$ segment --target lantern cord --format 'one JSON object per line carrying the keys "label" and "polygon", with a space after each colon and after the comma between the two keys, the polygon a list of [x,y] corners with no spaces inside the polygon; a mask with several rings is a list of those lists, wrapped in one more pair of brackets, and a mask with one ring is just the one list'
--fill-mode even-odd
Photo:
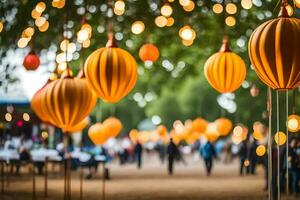
{"label": "lantern cord", "polygon": [[[113,13],[111,17],[109,15],[108,18],[109,16],[108,27],[108,33],[111,34],[113,33]],[[113,12],[113,1],[112,0],[108,0],[108,7],[111,8],[107,10],[111,10],[112,14]]]}
{"label": "lantern cord", "polygon": [[268,200],[272,200],[272,177],[272,169],[273,171],[272,164],[272,92],[270,87],[268,87],[267,96],[267,104],[269,125],[268,142]]}
{"label": "lantern cord", "polygon": [[[288,126],[286,123],[286,132],[287,136],[286,145],[286,193],[288,197],[289,193],[289,166],[288,168],[289,164],[289,158],[288,160],[289,156],[289,133]],[[287,124],[289,113],[289,109],[288,102],[289,104],[288,90],[286,90],[286,122]]]}
{"label": "lantern cord", "polygon": [[280,124],[279,117],[280,117],[279,110],[279,92],[280,91],[276,90],[276,110],[277,114],[276,118],[277,122],[277,134],[276,132],[277,138],[277,200],[280,200],[281,195],[279,194],[281,193],[280,188],[280,143],[279,126],[279,122]]}

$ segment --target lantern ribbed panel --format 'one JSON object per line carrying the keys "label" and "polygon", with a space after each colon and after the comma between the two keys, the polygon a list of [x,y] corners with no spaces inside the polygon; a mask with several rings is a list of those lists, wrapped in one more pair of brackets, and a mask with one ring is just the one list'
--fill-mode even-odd
{"label": "lantern ribbed panel", "polygon": [[44,122],[48,122],[48,119],[47,114],[42,106],[42,102],[44,95],[45,88],[48,86],[49,82],[49,80],[43,87],[36,92],[32,98],[31,103],[31,108],[38,117]]}
{"label": "lantern ribbed panel", "polygon": [[97,98],[88,87],[85,79],[77,78],[65,77],[52,82],[48,86],[45,90],[44,96],[44,100],[42,102],[42,106],[45,110],[48,115],[49,121],[53,124],[67,131],[69,129],[80,123],[86,116],[90,114],[96,104]]}
{"label": "lantern ribbed panel", "polygon": [[246,74],[246,67],[244,62],[241,57],[231,52],[219,52],[214,54],[206,61],[204,69],[205,75],[208,81],[212,87],[221,93],[232,92],[239,88],[243,82],[245,78]]}
{"label": "lantern ribbed panel", "polygon": [[138,75],[137,74],[137,64],[134,58],[126,51],[122,49],[113,47],[104,47],[106,48],[101,48],[93,52],[87,59],[85,63],[85,74],[89,85],[94,92],[101,98],[105,101],[113,103],[117,102],[127,95],[133,88],[136,83]]}
{"label": "lantern ribbed panel", "polygon": [[285,90],[294,89],[300,85],[300,20],[296,18],[280,17],[279,18],[267,21],[261,25],[255,30],[250,38],[248,48],[251,62],[259,78],[267,85],[274,89]]}

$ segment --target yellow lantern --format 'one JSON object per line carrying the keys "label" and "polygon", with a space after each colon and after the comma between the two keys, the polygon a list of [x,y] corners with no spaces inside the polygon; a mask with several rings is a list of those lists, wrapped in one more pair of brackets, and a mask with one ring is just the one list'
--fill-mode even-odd
{"label": "yellow lantern", "polygon": [[300,85],[300,59],[299,55],[300,49],[300,19],[289,17],[284,2],[281,8],[281,16],[275,19],[270,20],[262,24],[255,30],[250,38],[248,48],[251,62],[259,78],[267,85],[274,89],[289,90],[296,88]]}
{"label": "yellow lantern", "polygon": [[127,95],[133,88],[137,80],[138,75],[137,72],[137,64],[135,60],[131,54],[121,48],[117,48],[113,35],[110,35],[110,38],[106,46],[95,51],[87,58],[84,68],[89,87],[101,98],[106,102],[115,103],[117,102]]}
{"label": "yellow lantern", "polygon": [[120,120],[114,117],[110,117],[106,119],[103,123],[103,125],[107,127],[109,132],[108,133],[109,136],[111,137],[115,137],[121,132],[122,128],[122,124]]}
{"label": "yellow lantern", "polygon": [[69,75],[66,76],[52,82],[45,88],[44,95],[42,103],[42,107],[47,115],[50,123],[56,126],[65,130],[70,129],[81,122],[93,109],[97,101],[96,97],[88,87],[85,79],[79,78],[74,78]]}
{"label": "yellow lantern", "polygon": [[221,136],[227,136],[230,132],[232,128],[233,124],[232,123],[229,119],[224,118],[220,118],[220,119],[215,120],[215,122],[214,122],[217,128],[217,129]]}
{"label": "yellow lantern", "polygon": [[227,39],[223,39],[223,44],[219,52],[212,55],[205,63],[204,70],[206,78],[212,87],[221,93],[233,92],[240,87],[244,80],[246,75],[246,67],[244,62],[241,57],[234,53],[230,51]]}
{"label": "yellow lantern", "polygon": [[298,132],[300,129],[300,117],[298,115],[292,114],[294,115],[290,115],[288,118],[287,125],[289,131],[292,132]]}
{"label": "yellow lantern", "polygon": [[95,145],[101,145],[105,143],[109,138],[108,131],[108,127],[107,127],[100,123],[96,123],[89,128],[88,133],[89,137]]}

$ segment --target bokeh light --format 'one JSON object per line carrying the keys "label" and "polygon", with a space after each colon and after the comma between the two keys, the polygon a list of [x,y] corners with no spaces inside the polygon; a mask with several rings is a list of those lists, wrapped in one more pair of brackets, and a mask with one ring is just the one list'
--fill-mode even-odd
{"label": "bokeh light", "polygon": [[213,7],[213,12],[217,14],[219,14],[223,12],[223,8],[222,4],[218,3],[216,4],[214,4]]}
{"label": "bokeh light", "polygon": [[167,3],[165,4],[161,7],[161,15],[166,16],[164,17],[168,17],[172,15],[173,11],[172,7]]}
{"label": "bokeh light", "polygon": [[266,152],[266,147],[264,145],[261,145],[257,146],[256,150],[256,154],[261,157],[262,156],[264,156]]}
{"label": "bokeh light", "polygon": [[253,4],[252,0],[242,0],[241,3],[242,7],[245,9],[251,9],[253,5]]}
{"label": "bokeh light", "polygon": [[145,27],[145,24],[141,21],[136,21],[132,24],[131,29],[132,33],[136,34],[140,34],[144,31]]}
{"label": "bokeh light", "polygon": [[226,25],[232,27],[233,25],[234,27],[236,23],[236,19],[234,17],[230,16],[229,16],[227,17],[226,17],[225,21]]}
{"label": "bokeh light", "polygon": [[12,117],[11,113],[6,113],[5,116],[5,120],[9,122],[12,121]]}
{"label": "bokeh light", "polygon": [[28,122],[29,120],[30,122],[30,115],[27,113],[23,113],[23,120]]}
{"label": "bokeh light", "polygon": [[300,129],[300,118],[299,116],[294,114],[295,115],[290,115],[288,118],[287,122],[288,130],[291,132],[298,132]]}
{"label": "bokeh light", "polygon": [[163,27],[167,25],[167,18],[163,16],[159,16],[155,18],[155,24],[159,27]]}
{"label": "bokeh light", "polygon": [[237,11],[237,6],[233,3],[228,3],[226,6],[226,11],[227,13],[232,15],[236,13]]}
{"label": "bokeh light", "polygon": [[284,132],[280,131],[276,133],[274,137],[274,139],[276,143],[277,144],[281,145],[285,144],[286,140],[287,140],[286,135]]}

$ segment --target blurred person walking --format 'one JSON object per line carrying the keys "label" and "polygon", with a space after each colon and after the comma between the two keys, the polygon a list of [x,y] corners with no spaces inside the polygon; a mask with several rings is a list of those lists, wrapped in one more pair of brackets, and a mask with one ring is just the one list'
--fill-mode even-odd
{"label": "blurred person walking", "polygon": [[140,169],[141,169],[142,165],[142,155],[143,149],[142,145],[138,140],[136,146],[135,144],[134,152],[135,158],[137,162],[137,168]]}
{"label": "blurred person walking", "polygon": [[200,146],[199,151],[199,152],[205,163],[207,176],[210,176],[213,165],[213,158],[216,158],[216,152],[214,147],[211,142],[207,140],[204,144]]}
{"label": "blurred person walking", "polygon": [[173,174],[173,170],[174,160],[178,158],[179,154],[179,151],[177,145],[174,143],[172,138],[171,137],[170,142],[167,148],[168,158],[168,169],[169,175],[172,175]]}

